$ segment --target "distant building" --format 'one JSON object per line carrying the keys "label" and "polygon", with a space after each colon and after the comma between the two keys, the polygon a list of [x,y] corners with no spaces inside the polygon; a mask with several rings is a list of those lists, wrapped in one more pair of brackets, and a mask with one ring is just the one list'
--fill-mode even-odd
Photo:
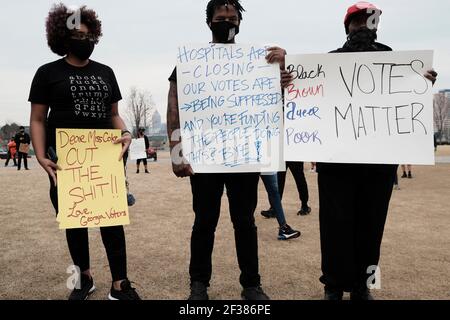
{"label": "distant building", "polygon": [[166,134],[167,134],[167,125],[166,123],[162,123],[161,125],[161,129],[160,132]]}
{"label": "distant building", "polygon": [[155,148],[161,149],[165,149],[168,145],[167,128],[167,124],[162,122],[160,113],[156,110],[152,116],[151,121],[151,126],[147,130],[147,136],[149,137],[150,145]]}
{"label": "distant building", "polygon": [[161,117],[160,113],[156,110],[153,115],[152,118],[151,122],[152,122],[150,133],[155,134],[160,133],[162,124]]}

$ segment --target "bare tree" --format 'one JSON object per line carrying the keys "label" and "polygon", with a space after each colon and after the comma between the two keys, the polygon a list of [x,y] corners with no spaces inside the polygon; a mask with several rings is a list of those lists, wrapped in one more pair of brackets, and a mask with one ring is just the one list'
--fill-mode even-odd
{"label": "bare tree", "polygon": [[443,92],[441,92],[434,95],[434,109],[433,107],[434,113],[434,120],[436,127],[439,139],[442,139],[445,127],[445,124],[448,118],[448,114],[450,110],[450,100],[448,96]]}
{"label": "bare tree", "polygon": [[154,108],[154,104],[152,96],[149,92],[140,90],[133,86],[130,90],[130,94],[128,99],[128,103],[126,111],[126,116],[131,124],[133,125],[133,134],[137,137],[137,131],[142,127],[147,128],[152,111]]}

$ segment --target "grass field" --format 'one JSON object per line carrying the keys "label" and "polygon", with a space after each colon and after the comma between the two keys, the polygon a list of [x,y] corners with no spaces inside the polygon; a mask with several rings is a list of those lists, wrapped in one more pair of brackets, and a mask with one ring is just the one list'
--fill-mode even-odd
{"label": "grass field", "polygon": [[[434,167],[414,167],[414,180],[400,180],[401,191],[394,191],[385,232],[380,265],[382,290],[373,291],[376,299],[450,299],[450,164],[440,164]],[[66,287],[66,269],[71,263],[63,230],[59,231],[48,196],[48,178],[33,159],[30,172],[18,171],[13,168],[0,168],[1,193],[0,210],[1,225],[0,240],[1,299],[66,299],[69,293]],[[126,227],[129,275],[143,299],[185,299],[188,294],[189,239],[193,221],[192,203],[189,180],[176,178],[172,173],[167,153],[160,153],[158,163],[150,163],[151,175],[135,174],[134,165],[129,165],[131,188],[138,202],[131,210],[132,225]],[[289,225],[302,230],[302,237],[291,242],[277,242],[277,221],[263,219],[258,212],[268,207],[267,196],[261,182],[259,205],[256,213],[259,237],[260,268],[264,290],[274,299],[322,299],[323,289],[317,278],[321,275],[318,211],[317,175],[308,171],[306,175],[310,187],[312,214],[306,217],[296,216],[299,202],[292,176],[288,175],[284,203]],[[227,200],[224,194],[222,205],[222,214],[216,237],[212,284],[209,295],[213,299],[240,299],[239,273],[235,253],[233,232],[228,212]],[[106,299],[111,283],[108,263],[98,230],[92,229],[90,233],[91,263],[97,290],[91,299]],[[450,148],[442,147],[438,153],[443,156],[450,156]]]}

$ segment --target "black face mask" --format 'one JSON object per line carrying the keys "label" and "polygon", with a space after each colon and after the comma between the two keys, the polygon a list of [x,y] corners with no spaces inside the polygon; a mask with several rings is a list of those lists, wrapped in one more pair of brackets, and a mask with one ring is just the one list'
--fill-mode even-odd
{"label": "black face mask", "polygon": [[239,32],[239,26],[227,21],[222,21],[220,22],[212,22],[210,27],[212,32],[213,32],[214,36],[219,43],[228,43],[232,42],[234,38]]}
{"label": "black face mask", "polygon": [[375,41],[377,38],[377,29],[371,29],[364,27],[352,32],[348,36],[348,41],[344,46],[355,51],[369,51],[376,50]]}
{"label": "black face mask", "polygon": [[75,56],[79,59],[84,61],[85,60],[90,59],[88,58],[92,55],[95,45],[96,44],[88,39],[82,40],[74,39],[70,39],[69,42],[69,52]]}

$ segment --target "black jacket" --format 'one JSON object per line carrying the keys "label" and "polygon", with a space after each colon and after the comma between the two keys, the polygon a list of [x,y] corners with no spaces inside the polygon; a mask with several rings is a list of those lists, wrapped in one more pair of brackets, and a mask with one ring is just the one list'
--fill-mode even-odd
{"label": "black jacket", "polygon": [[30,136],[26,133],[22,134],[21,133],[17,133],[15,137],[14,136],[14,140],[16,144],[17,151],[19,152],[20,144],[30,144],[31,142]]}

